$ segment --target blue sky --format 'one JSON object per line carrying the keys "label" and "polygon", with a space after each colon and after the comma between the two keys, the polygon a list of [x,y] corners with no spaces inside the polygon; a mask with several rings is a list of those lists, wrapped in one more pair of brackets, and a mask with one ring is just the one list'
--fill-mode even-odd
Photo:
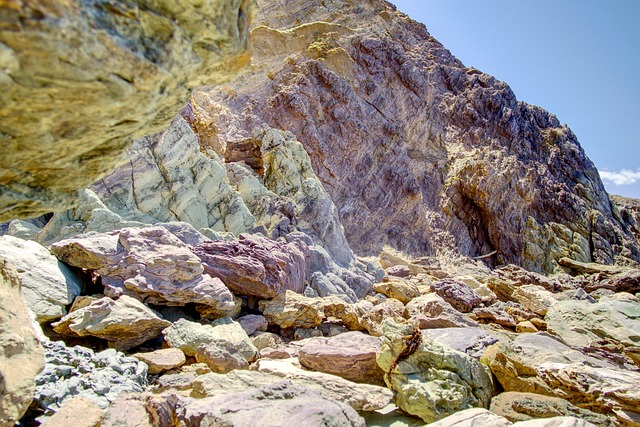
{"label": "blue sky", "polygon": [[519,99],[547,109],[573,130],[587,154],[599,169],[607,190],[611,193],[640,198],[640,0],[390,0],[402,11],[426,25],[430,33],[467,66],[473,66],[508,83]]}

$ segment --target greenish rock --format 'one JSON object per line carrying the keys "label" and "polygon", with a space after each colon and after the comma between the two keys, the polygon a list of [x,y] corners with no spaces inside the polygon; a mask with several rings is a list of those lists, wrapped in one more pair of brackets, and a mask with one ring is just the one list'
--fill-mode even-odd
{"label": "greenish rock", "polygon": [[620,293],[617,297],[603,297],[596,303],[592,304],[586,301],[576,301],[572,300],[559,302],[549,309],[545,318],[549,332],[559,336],[568,344],[572,346],[585,347],[590,346],[594,341],[605,340],[613,340],[619,342],[627,347],[640,346],[640,301],[628,293],[628,298],[623,298]]}
{"label": "greenish rock", "polygon": [[423,336],[413,325],[386,320],[383,324],[383,342],[381,351],[377,356],[377,363],[385,372],[384,380],[388,387],[396,392],[395,402],[402,409],[410,414],[418,416],[428,423],[436,421],[461,410],[477,407],[487,408],[494,390],[491,378],[485,367],[472,357],[435,342]]}

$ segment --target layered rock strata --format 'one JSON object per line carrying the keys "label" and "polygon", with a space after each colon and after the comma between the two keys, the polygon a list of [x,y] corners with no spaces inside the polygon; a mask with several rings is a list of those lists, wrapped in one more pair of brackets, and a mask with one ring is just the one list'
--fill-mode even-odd
{"label": "layered rock strata", "polygon": [[194,86],[221,82],[249,61],[247,35],[253,4],[251,0],[208,0],[197,4],[187,1],[92,1],[80,2],[47,0],[35,2],[8,1],[0,4],[2,23],[0,30],[0,137],[5,148],[0,164],[0,222],[17,217],[32,217],[69,207],[77,198],[77,192],[122,162],[122,153],[133,137],[160,131],[180,111]]}

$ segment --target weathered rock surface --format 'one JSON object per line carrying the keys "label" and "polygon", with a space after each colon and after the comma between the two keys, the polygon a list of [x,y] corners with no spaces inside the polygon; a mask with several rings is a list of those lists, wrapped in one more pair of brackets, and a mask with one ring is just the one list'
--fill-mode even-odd
{"label": "weathered rock surface", "polygon": [[235,141],[250,140],[253,130],[265,124],[292,132],[309,153],[314,170],[334,202],[350,244],[358,254],[378,254],[385,244],[417,257],[452,252],[472,256],[490,255],[483,260],[491,265],[513,263],[533,271],[552,272],[560,269],[556,261],[563,257],[604,263],[640,261],[638,241],[614,210],[594,165],[586,156],[573,133],[548,112],[517,100],[509,86],[478,70],[464,66],[421,26],[383,2],[362,3],[346,0],[328,4],[319,0],[297,6],[261,0],[252,35],[255,44],[254,67],[228,86],[228,92],[218,94],[204,90],[194,96],[219,127],[218,139]]}
{"label": "weathered rock surface", "polygon": [[1,236],[0,241],[0,257],[10,261],[15,266],[22,286],[21,290],[28,307],[34,314],[37,321],[41,323],[57,319],[66,314],[66,306],[72,303],[74,298],[81,293],[82,285],[80,279],[65,265],[52,256],[46,248],[33,241],[27,241],[11,236]]}
{"label": "weathered rock surface", "polygon": [[599,340],[609,339],[627,346],[640,346],[640,303],[635,299],[620,299],[603,297],[596,303],[592,304],[586,301],[562,301],[553,306],[545,317],[549,331],[559,336],[569,345],[581,347],[586,347]]}
{"label": "weathered rock surface", "polygon": [[128,228],[108,233],[90,233],[55,243],[51,248],[52,253],[67,264],[93,270],[101,276],[106,295],[115,296],[127,294],[154,304],[177,305],[184,305],[191,302],[212,307],[219,311],[232,311],[236,308],[233,296],[227,287],[218,279],[204,274],[204,269],[200,261],[178,237],[161,225],[143,228]]}
{"label": "weathered rock surface", "polygon": [[527,309],[542,316],[546,315],[548,311],[557,301],[553,294],[540,286],[534,285],[524,285],[519,287],[513,292],[512,297]]}
{"label": "weathered rock surface", "polygon": [[146,384],[147,365],[134,358],[126,357],[112,348],[95,354],[91,349],[78,346],[74,347],[68,347],[61,342],[44,341],[46,367],[36,378],[35,402],[44,410],[46,415],[50,415],[60,409],[64,403],[77,396],[82,396],[90,399],[101,408],[106,409],[122,392],[141,392]]}
{"label": "weathered rock surface", "polygon": [[235,392],[213,397],[183,401],[181,405],[184,409],[178,413],[178,418],[184,420],[185,426],[210,425],[230,425],[240,427],[251,427],[261,425],[281,425],[284,419],[288,425],[320,425],[330,427],[365,427],[364,421],[354,409],[344,403],[326,397],[317,391],[306,387],[294,384],[286,380],[282,380],[258,388]]}
{"label": "weathered rock surface", "polygon": [[358,384],[334,375],[320,372],[308,371],[296,366],[297,359],[290,358],[282,360],[259,359],[256,363],[254,368],[262,373],[266,373],[290,380],[295,383],[301,383],[307,387],[315,389],[325,396],[345,403],[358,411],[373,411],[384,408],[392,402],[393,393],[387,388],[369,384]]}
{"label": "weathered rock surface", "polygon": [[438,421],[428,425],[435,427],[477,427],[488,426],[503,427],[512,426],[511,422],[502,416],[491,412],[483,408],[472,408],[463,410]]}
{"label": "weathered rock surface", "polygon": [[472,357],[479,359],[482,355],[487,347],[499,341],[499,338],[488,332],[480,328],[462,327],[456,328],[444,328],[424,329],[422,332],[423,336],[440,344],[450,347],[455,350],[465,353]]}
{"label": "weathered rock surface", "polygon": [[386,278],[380,283],[376,283],[374,286],[374,290],[383,294],[390,298],[394,298],[400,301],[404,304],[406,304],[414,298],[418,297],[421,294],[416,285],[408,281],[396,279]]}
{"label": "weathered rock surface", "polygon": [[45,427],[67,427],[71,426],[78,427],[100,427],[104,412],[96,403],[85,397],[78,396],[66,401],[61,408],[45,421],[42,425]]}
{"label": "weathered rock surface", "polygon": [[492,399],[490,408],[493,413],[500,415],[513,422],[528,420],[535,418],[549,418],[563,416],[571,416],[579,418],[599,426],[613,426],[614,424],[610,418],[576,406],[563,399],[539,394],[516,392],[515,391],[502,393]]}
{"label": "weathered rock surface", "polygon": [[250,336],[257,332],[263,332],[267,330],[268,326],[268,322],[264,316],[252,314],[248,314],[237,319],[237,321],[242,327],[249,336]]}
{"label": "weathered rock surface", "polygon": [[324,317],[324,312],[320,298],[309,298],[292,291],[287,291],[270,300],[266,300],[260,301],[259,306],[262,313],[269,323],[278,325],[282,328],[299,328],[297,327],[310,328],[315,327],[321,324]]}
{"label": "weathered rock surface", "polygon": [[459,327],[478,327],[477,323],[465,314],[459,312],[450,304],[437,294],[433,293],[415,298],[407,304],[405,311],[405,317],[409,318],[415,317],[423,329],[436,328]]}
{"label": "weathered rock surface", "polygon": [[308,341],[299,350],[299,360],[302,366],[309,369],[336,375],[351,381],[378,384],[382,383],[383,372],[376,363],[376,354],[381,348],[380,338],[367,335],[361,332],[354,331],[327,338],[314,338]]}
{"label": "weathered rock surface", "polygon": [[124,351],[141,344],[160,335],[162,331],[172,324],[161,318],[153,311],[136,299],[124,295],[115,300],[109,297],[104,297],[94,301],[88,305],[73,311],[52,325],[58,334],[73,336],[92,336],[107,340],[110,346],[120,351]]}
{"label": "weathered rock surface", "polygon": [[223,346],[229,348],[235,348],[248,363],[256,359],[258,352],[257,348],[252,344],[251,340],[239,324],[228,317],[224,317],[213,322],[209,325],[205,325],[181,319],[174,323],[162,332],[168,345],[181,350],[188,356],[195,356],[198,352],[198,348],[202,346]]}
{"label": "weathered rock surface", "polygon": [[163,134],[149,136],[135,141],[129,152],[129,162],[94,184],[92,188],[108,208],[125,219],[154,224],[159,222],[180,221],[189,223],[198,229],[209,229],[219,232],[231,232],[237,234],[248,231],[255,226],[255,220],[238,194],[229,186],[224,165],[214,153],[204,154],[200,150],[197,136],[182,117],[178,117]]}
{"label": "weathered rock surface", "polygon": [[195,5],[188,1],[118,2],[113,3],[95,2],[76,3],[47,1],[38,3],[6,2],[1,5],[4,25],[0,33],[2,51],[0,108],[0,131],[7,151],[0,161],[0,222],[19,217],[33,217],[67,208],[76,200],[76,192],[106,173],[119,163],[132,135],[139,136],[161,130],[183,106],[192,87],[203,84],[217,83],[229,77],[248,61],[247,33],[253,3],[242,0],[214,0]]}
{"label": "weathered rock surface", "polygon": [[481,297],[468,285],[466,283],[457,281],[452,279],[446,279],[435,282],[431,284],[431,289],[457,310],[463,313],[468,313],[475,307],[479,305],[482,301]]}
{"label": "weathered rock surface", "polygon": [[0,412],[0,426],[5,427],[11,427],[25,413],[33,398],[35,386],[34,378],[44,367],[43,349],[37,338],[28,309],[21,293],[19,276],[14,267],[4,259],[0,257],[0,349]]}
{"label": "weathered rock surface", "polygon": [[229,241],[215,241],[207,242],[192,248],[193,253],[202,261],[206,273],[222,280],[235,294],[255,296],[261,298],[273,298],[288,290],[293,292],[302,293],[307,270],[307,246],[297,239],[290,243],[286,243],[275,241],[256,235],[240,235],[239,240]]}
{"label": "weathered rock surface", "polygon": [[537,333],[518,335],[512,343],[499,343],[487,349],[482,358],[506,391],[514,391],[536,393],[563,398],[570,402],[593,411],[616,417],[622,424],[638,422],[640,416],[638,412],[640,397],[636,384],[640,379],[639,372],[617,369],[608,363],[583,354],[563,344],[546,334]]}
{"label": "weathered rock surface", "polygon": [[398,406],[405,411],[421,418],[427,423],[434,422],[458,411],[474,407],[488,407],[493,391],[491,379],[484,367],[476,360],[469,356],[423,337],[420,330],[409,324],[396,323],[390,320],[384,322],[383,347],[377,358],[377,363],[385,372],[384,378],[388,387],[396,392],[395,401]]}
{"label": "weathered rock surface", "polygon": [[206,364],[212,372],[224,374],[236,369],[249,369],[249,364],[246,358],[228,341],[215,340],[208,343],[200,345],[196,350],[195,357],[197,362]]}
{"label": "weathered rock surface", "polygon": [[166,349],[162,349],[151,352],[133,354],[134,357],[148,365],[148,374],[153,375],[160,374],[167,371],[180,367],[186,362],[185,354],[181,350],[173,348]]}

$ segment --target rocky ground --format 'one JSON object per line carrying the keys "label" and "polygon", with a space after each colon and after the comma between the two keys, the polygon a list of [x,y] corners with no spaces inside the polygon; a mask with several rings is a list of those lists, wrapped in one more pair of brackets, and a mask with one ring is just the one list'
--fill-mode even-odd
{"label": "rocky ground", "polygon": [[[13,169],[1,176],[0,214],[19,217],[0,226],[0,426],[425,426],[640,426],[640,289],[638,201],[609,196],[571,131],[546,112],[515,100],[507,85],[475,70],[466,68],[424,30],[385,2],[259,0],[252,36],[254,64],[226,87],[196,89],[189,103],[164,131],[135,140],[121,165],[76,194],[86,177],[66,183],[60,197],[49,199],[70,169],[56,168],[51,188],[26,180],[33,165],[4,158]],[[204,2],[206,8],[169,7],[167,2],[82,2],[89,12],[63,10],[44,0],[40,11],[30,5],[4,7],[31,15],[6,15],[34,31],[50,31],[57,13],[75,20],[84,13],[94,29],[106,25],[117,42],[140,39],[156,60],[155,73],[168,67],[160,48],[179,50],[190,43],[199,55],[211,40],[196,38],[211,21],[191,19],[199,13],[214,14],[220,31],[215,65],[227,57],[235,65],[245,53],[246,14],[252,2]],[[5,26],[0,26],[0,62],[21,54]],[[125,143],[117,125],[104,167],[112,164]],[[182,82],[198,67],[216,67],[191,58],[173,76]],[[162,121],[155,104],[148,102],[138,121]],[[94,106],[115,121],[126,105],[125,99],[110,113],[99,96]],[[70,209],[26,219],[52,206],[67,206],[73,198],[79,202]],[[48,136],[26,135],[20,140],[37,148]],[[138,82],[140,92],[157,101],[156,88]],[[90,121],[87,128],[99,139],[105,137]],[[81,169],[90,168],[90,156],[80,160]],[[155,45],[144,37],[161,37]]]}

